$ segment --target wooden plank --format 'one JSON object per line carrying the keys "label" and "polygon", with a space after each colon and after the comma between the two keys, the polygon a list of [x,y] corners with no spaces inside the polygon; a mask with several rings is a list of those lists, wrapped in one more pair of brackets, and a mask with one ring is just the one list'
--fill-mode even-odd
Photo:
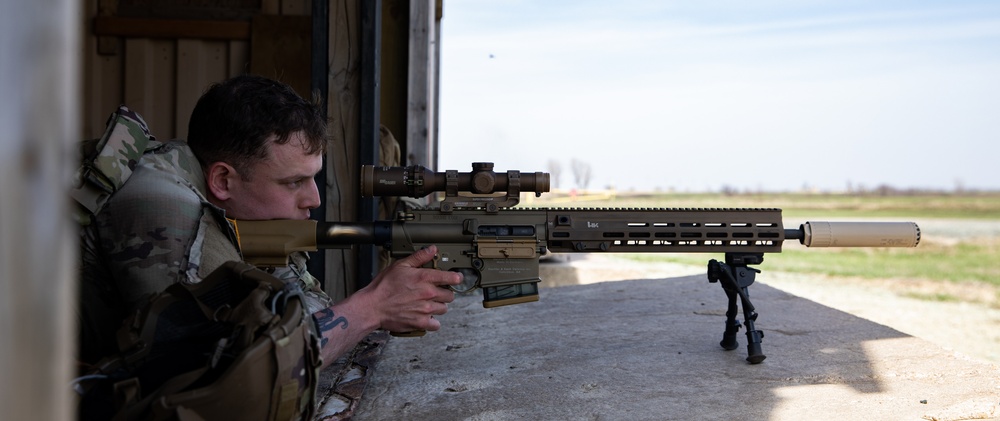
{"label": "wooden plank", "polygon": [[250,69],[252,73],[282,81],[293,87],[300,96],[311,99],[311,16],[257,15],[252,22],[251,59]]}
{"label": "wooden plank", "polygon": [[[103,55],[98,53],[98,37],[94,36],[87,25],[81,25],[80,32],[83,36],[82,96],[80,100],[80,109],[82,132],[77,139],[86,139],[99,137],[103,134],[106,124],[107,117],[115,110],[122,100],[122,55]],[[97,0],[87,0],[84,11],[90,16],[95,15],[98,11]],[[117,44],[117,50],[121,50],[124,44],[120,38],[111,36],[111,40]]]}
{"label": "wooden plank", "polygon": [[[83,95],[80,99],[82,123],[83,130],[80,139],[98,138],[103,134],[108,116],[122,103],[122,89],[123,85],[122,76],[123,58],[122,54],[114,55],[107,55],[99,54],[97,45],[98,41],[96,36],[90,35],[84,37],[82,82]],[[121,39],[116,37],[112,40],[121,45],[117,47],[120,51],[124,44]]]}
{"label": "wooden plank", "polygon": [[191,112],[203,92],[213,83],[221,81],[228,76],[228,67],[229,61],[228,42],[222,41],[182,40],[177,41],[177,87],[175,107],[174,136],[178,138],[187,138],[187,127]]}
{"label": "wooden plank", "polygon": [[[363,2],[360,11],[361,30],[360,53],[360,75],[361,79],[359,95],[358,152],[357,161],[352,168],[357,178],[362,165],[376,165],[379,161],[380,117],[381,97],[379,83],[380,70],[382,65],[380,54],[382,42],[382,0],[374,0],[370,2]],[[354,290],[366,287],[378,272],[378,252],[373,245],[358,246],[358,273]],[[379,209],[376,198],[360,198],[358,202],[358,221],[373,221],[377,219]],[[355,198],[360,197],[357,190],[352,189]],[[355,181],[354,186],[360,186]]]}
{"label": "wooden plank", "polygon": [[430,93],[433,103],[433,107],[428,110],[431,114],[430,120],[433,128],[430,135],[429,143],[431,147],[431,154],[430,161],[433,165],[433,168],[439,168],[439,161],[440,99],[440,91],[441,47],[442,43],[441,28],[441,20],[443,16],[443,0],[436,0],[435,5],[435,14],[433,24],[433,51],[430,59],[433,69],[431,72],[431,82],[432,86]]}
{"label": "wooden plank", "polygon": [[171,139],[178,136],[174,130],[176,118],[177,84],[177,42],[173,40],[152,40],[153,53],[150,77],[147,83],[151,85],[148,91],[152,94],[152,102],[156,108],[154,118],[155,126],[147,120],[151,130],[155,127],[157,128],[155,133],[161,139]]}
{"label": "wooden plank", "polygon": [[[328,121],[328,108],[326,104],[329,91],[329,77],[328,73],[329,63],[328,53],[329,37],[329,1],[311,1],[310,10],[311,29],[310,70],[310,88],[314,95],[313,101],[318,101],[321,113],[325,121]],[[311,253],[307,266],[307,270],[319,279],[321,287],[325,287],[326,283],[325,275],[326,271],[326,256],[324,252]],[[310,211],[310,218],[318,220],[327,220],[326,213],[326,196],[322,194],[320,206]],[[325,192],[327,187],[326,180],[327,168],[325,164],[314,178],[318,192]]]}
{"label": "wooden plank", "polygon": [[261,0],[261,13],[263,14],[276,15],[281,13],[282,4],[282,0]]}
{"label": "wooden plank", "polygon": [[140,18],[210,20],[248,20],[254,15],[261,12],[261,0],[101,0],[103,4],[101,15]]}
{"label": "wooden plank", "polygon": [[407,111],[406,138],[407,164],[425,166],[429,168],[437,168],[433,158],[436,154],[429,135],[435,131],[431,112],[434,108],[434,76],[436,67],[433,57],[433,47],[436,42],[434,26],[435,8],[434,0],[411,0],[410,5],[408,76],[407,89]]}
{"label": "wooden plank", "polygon": [[[281,15],[310,15],[311,5],[309,0],[283,0],[281,6]],[[330,1],[328,0],[319,0],[322,1]]]}
{"label": "wooden plank", "polygon": [[169,139],[175,137],[175,121],[176,111],[174,107],[176,100],[175,92],[176,82],[176,41],[136,38],[136,39],[126,39],[124,102],[144,116],[152,134],[161,139]]}
{"label": "wooden plank", "polygon": [[123,83],[122,78],[123,55],[109,56],[97,55],[95,50],[85,78],[85,83],[83,103],[84,119],[84,138],[96,138],[102,135],[106,127],[107,118],[122,104]]}
{"label": "wooden plank", "polygon": [[250,66],[250,46],[249,41],[239,40],[233,40],[228,43],[228,54],[227,77],[232,77],[249,72]]}
{"label": "wooden plank", "polygon": [[[177,86],[175,112],[177,116],[189,116],[200,95],[190,88],[203,82],[202,67],[204,66],[205,56],[201,47],[202,41],[186,39],[177,41],[178,66],[177,73]],[[187,118],[179,118],[174,121],[174,131],[178,138],[187,138]]]}
{"label": "wooden plank", "polygon": [[408,107],[407,109],[408,91],[410,4],[408,0],[385,0],[382,20],[380,61],[381,59],[380,86],[380,124],[388,128],[400,144],[404,165],[409,162],[405,159],[408,155],[407,129]]}
{"label": "wooden plank", "polygon": [[150,96],[146,91],[147,70],[150,66],[150,39],[125,39],[124,77],[123,82],[123,103],[127,105],[142,115],[147,121],[147,125],[151,124],[149,120],[153,115],[155,110],[151,104],[147,105],[151,100]]}
{"label": "wooden plank", "polygon": [[[330,145],[327,155],[326,191],[327,215],[328,220],[354,221],[357,217],[357,204],[359,196],[359,175],[355,170],[359,167],[357,163],[360,103],[360,75],[358,71],[360,64],[360,2],[370,0],[341,0],[330,6],[329,43],[330,77],[328,98]],[[357,277],[356,249],[326,250],[325,291],[337,301],[358,290],[356,283]]]}
{"label": "wooden plank", "polygon": [[149,38],[181,38],[227,40],[234,39],[250,39],[250,22],[244,21],[195,20],[131,18],[99,16],[94,18],[94,33],[99,36],[115,36]]}

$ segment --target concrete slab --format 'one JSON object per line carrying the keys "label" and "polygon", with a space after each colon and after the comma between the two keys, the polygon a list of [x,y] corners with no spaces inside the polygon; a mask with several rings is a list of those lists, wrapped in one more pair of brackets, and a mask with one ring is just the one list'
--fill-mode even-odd
{"label": "concrete slab", "polygon": [[758,283],[751,287],[751,296],[760,315],[756,326],[765,332],[763,351],[768,358],[758,366],[746,363],[746,337],[740,332],[740,349],[725,352],[718,344],[724,327],[725,295],[720,286],[708,283],[703,275],[666,279],[611,282],[543,289],[541,301],[492,309],[482,309],[480,296],[460,296],[441,319],[444,329],[421,338],[393,338],[387,342],[353,418],[359,420],[421,419],[447,420],[570,419],[769,419],[773,420],[826,419],[994,419],[1000,417],[1000,366],[952,353],[924,340]]}

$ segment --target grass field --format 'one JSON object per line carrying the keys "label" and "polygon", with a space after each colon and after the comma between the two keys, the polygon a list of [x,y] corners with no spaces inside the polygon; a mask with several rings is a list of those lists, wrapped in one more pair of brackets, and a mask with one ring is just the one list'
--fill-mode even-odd
{"label": "grass field", "polygon": [[[619,195],[592,200],[570,200],[566,196],[534,199],[529,206],[550,207],[673,208],[780,208],[787,223],[808,219],[819,220],[824,218],[893,219],[922,222],[931,221],[949,222],[1000,221],[1000,193],[959,195],[931,194],[889,196],[820,194],[667,194]],[[995,289],[990,305],[998,306],[1000,302],[1000,236],[993,231],[980,235],[967,235],[945,238],[925,235],[917,248],[813,249],[786,244],[782,253],[765,256],[765,265],[768,270],[870,279],[913,279],[952,284],[974,284]],[[635,254],[628,257],[640,261],[666,261],[704,265],[707,256],[696,254]],[[949,294],[931,294],[928,299],[951,300]]]}
{"label": "grass field", "polygon": [[900,217],[977,219],[1000,220],[1000,192],[976,194],[931,194],[882,196],[873,195],[818,194],[767,193],[757,194],[625,194],[580,196],[600,198],[593,200],[572,200],[568,196],[545,195],[533,201],[531,206],[592,207],[641,207],[664,208],[781,208],[785,217],[809,216],[814,217]]}

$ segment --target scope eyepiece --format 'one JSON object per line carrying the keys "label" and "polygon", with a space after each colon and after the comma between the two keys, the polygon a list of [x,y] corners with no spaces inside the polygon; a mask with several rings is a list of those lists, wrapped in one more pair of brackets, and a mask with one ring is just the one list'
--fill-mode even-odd
{"label": "scope eyepiece", "polygon": [[525,173],[516,170],[499,173],[494,172],[494,164],[489,162],[472,163],[472,172],[462,173],[456,171],[436,172],[425,167],[416,165],[404,167],[379,167],[368,165],[362,166],[361,183],[361,192],[364,197],[387,196],[406,196],[416,198],[421,198],[435,192],[445,192],[450,196],[455,196],[459,192],[485,195],[500,192],[534,192],[539,195],[550,190],[550,174],[541,172]]}

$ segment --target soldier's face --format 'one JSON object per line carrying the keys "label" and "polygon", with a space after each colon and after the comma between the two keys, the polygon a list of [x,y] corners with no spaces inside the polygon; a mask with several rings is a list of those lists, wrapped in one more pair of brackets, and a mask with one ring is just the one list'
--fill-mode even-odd
{"label": "soldier's face", "polygon": [[247,180],[239,180],[234,183],[233,200],[227,204],[227,216],[231,218],[250,220],[288,219],[309,219],[311,209],[320,206],[320,199],[314,176],[321,170],[323,163],[322,154],[308,154],[304,145],[305,137],[300,131],[291,135],[289,141],[283,144],[271,143],[268,158],[253,165]]}

